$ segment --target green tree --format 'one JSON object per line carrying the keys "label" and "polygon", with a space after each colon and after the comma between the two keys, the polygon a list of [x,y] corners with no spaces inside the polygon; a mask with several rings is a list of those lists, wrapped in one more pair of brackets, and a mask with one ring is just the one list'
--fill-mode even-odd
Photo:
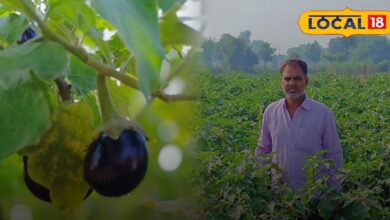
{"label": "green tree", "polygon": [[316,69],[316,64],[321,60],[321,56],[322,48],[318,41],[314,41],[313,43],[309,43],[306,45],[305,52],[305,57],[307,57],[308,61],[312,62],[314,65],[314,69]]}
{"label": "green tree", "polygon": [[[349,38],[339,37],[331,39],[328,44],[328,48],[323,50],[322,56],[330,62],[329,64],[324,64],[330,69],[340,69],[336,72],[346,72],[350,71],[355,73],[371,71],[388,71],[389,67],[388,63],[390,60],[390,42],[388,38],[384,36],[353,36]],[[363,60],[365,62],[363,66],[360,65]]]}
{"label": "green tree", "polygon": [[272,58],[275,53],[276,49],[271,46],[271,43],[267,42],[264,42],[260,47],[259,49],[255,51],[259,59],[264,61],[264,71],[268,70],[267,69],[267,62],[272,61]]}
{"label": "green tree", "polygon": [[304,44],[299,45],[298,47],[294,47],[290,48],[287,50],[287,54],[288,58],[295,59],[303,59],[307,58],[305,57],[305,53],[306,45]]}
{"label": "green tree", "polygon": [[361,36],[356,38],[356,43],[357,45],[351,53],[352,60],[353,59],[357,61],[367,60],[371,60],[376,63],[387,60],[390,60],[390,42],[388,38],[384,36]]}
{"label": "green tree", "polygon": [[231,65],[231,70],[241,70],[249,72],[253,72],[253,66],[257,64],[258,64],[258,59],[256,55],[249,47],[246,40],[241,38],[235,38],[232,42],[232,53],[229,58],[229,62]]}
{"label": "green tree", "polygon": [[250,44],[250,46],[253,51],[257,51],[260,50],[260,49],[265,42],[261,40],[253,40]]}
{"label": "green tree", "polygon": [[202,54],[204,62],[205,62],[208,67],[208,68],[212,69],[215,63],[218,59],[219,58],[217,52],[217,43],[212,39],[208,39],[203,41],[202,46],[203,50]]}
{"label": "green tree", "polygon": [[330,40],[328,44],[327,55],[325,56],[328,60],[332,61],[335,60],[342,61],[346,61],[350,59],[350,54],[352,49],[353,50],[357,45],[355,36],[352,36],[348,38],[344,37],[338,37],[331,39]]}
{"label": "green tree", "polygon": [[250,45],[251,41],[251,33],[252,35],[251,31],[247,30],[246,31],[240,32],[239,37],[239,38],[243,39],[246,43],[248,45]]}
{"label": "green tree", "polygon": [[345,58],[343,59],[348,60],[349,58],[350,50],[356,47],[357,43],[356,45],[356,38],[353,36],[349,37],[345,37],[341,38],[341,41],[344,46],[345,50],[344,54]]}
{"label": "green tree", "polygon": [[203,58],[205,62],[210,69],[214,71],[218,71],[222,70],[226,71],[233,70],[240,70],[248,72],[253,72],[254,65],[258,64],[258,59],[255,53],[251,49],[249,45],[250,39],[250,32],[248,31],[246,32],[242,32],[240,37],[237,38],[229,34],[223,34],[220,39],[216,42],[210,39],[203,41],[202,48],[203,46]]}
{"label": "green tree", "polygon": [[233,43],[234,45],[235,37],[229,34],[223,34],[217,43],[217,53],[220,54],[220,58],[222,65],[225,70],[231,70],[232,68],[231,57],[233,56],[234,50]]}
{"label": "green tree", "polygon": [[259,61],[257,55],[248,47],[247,47],[244,54],[243,64],[242,69],[247,72],[252,72],[254,71],[253,67],[259,63]]}

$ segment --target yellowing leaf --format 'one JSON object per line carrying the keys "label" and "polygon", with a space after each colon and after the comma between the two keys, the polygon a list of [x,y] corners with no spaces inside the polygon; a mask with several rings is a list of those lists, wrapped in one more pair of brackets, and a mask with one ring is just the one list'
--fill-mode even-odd
{"label": "yellowing leaf", "polygon": [[32,179],[50,189],[50,196],[52,201],[55,206],[61,209],[73,209],[79,206],[87,193],[89,188],[83,177],[83,160],[89,144],[92,140],[94,135],[93,119],[93,115],[89,105],[82,103],[76,104],[60,104],[53,114],[52,121],[53,127],[43,136],[40,143],[35,147],[30,149],[29,158],[29,172]]}

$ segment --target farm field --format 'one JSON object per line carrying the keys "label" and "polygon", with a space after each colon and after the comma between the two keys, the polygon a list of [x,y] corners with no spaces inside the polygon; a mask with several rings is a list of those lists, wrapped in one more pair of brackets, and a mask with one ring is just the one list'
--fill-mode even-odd
{"label": "farm field", "polygon": [[[309,75],[310,80],[306,92],[308,96],[327,105],[333,111],[344,155],[344,171],[340,176],[343,180],[341,193],[327,188],[323,181],[310,181],[300,194],[292,193],[285,185],[272,186],[269,176],[270,168],[276,168],[274,164],[261,166],[255,162],[254,153],[261,126],[262,113],[269,104],[283,97],[278,73],[250,75],[245,73],[233,72],[228,74],[214,74],[204,73],[198,77],[198,89],[201,99],[199,103],[196,116],[200,123],[196,132],[196,139],[199,147],[195,155],[194,185],[200,213],[206,218],[223,219],[227,218],[242,219],[294,219],[299,218],[346,219],[386,219],[390,218],[390,85],[390,74],[376,74],[364,76],[323,74]],[[317,154],[307,160],[307,172],[309,181],[314,167],[327,163],[320,160]],[[325,192],[323,199],[319,201],[313,196],[319,191]],[[277,188],[277,193],[271,192],[270,188]]]}

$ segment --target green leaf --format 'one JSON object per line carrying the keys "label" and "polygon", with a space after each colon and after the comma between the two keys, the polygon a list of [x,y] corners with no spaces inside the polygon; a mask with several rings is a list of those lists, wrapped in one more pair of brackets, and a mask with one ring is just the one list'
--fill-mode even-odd
{"label": "green leaf", "polygon": [[164,13],[165,12],[174,7],[176,7],[180,6],[185,3],[186,0],[158,0],[158,4],[161,9],[162,9]]}
{"label": "green leaf", "polygon": [[38,78],[45,80],[51,80],[61,75],[65,70],[68,58],[65,50],[59,45],[54,43],[43,41],[44,42],[27,43],[17,47],[0,51],[0,88],[6,89],[12,87],[14,87],[30,79],[30,72],[33,71]]}
{"label": "green leaf", "polygon": [[95,90],[96,88],[96,74],[95,70],[87,66],[81,61],[77,58],[71,55],[71,59],[69,73],[69,79],[71,80],[72,88],[75,92],[76,95],[83,96],[90,91]]}
{"label": "green leaf", "polygon": [[28,20],[23,16],[12,13],[9,16],[0,18],[0,38],[6,42],[8,43],[8,45],[15,43],[19,38],[19,37],[28,26]]}
{"label": "green leaf", "polygon": [[161,45],[159,37],[159,30],[157,14],[157,6],[155,0],[145,0],[141,1],[137,0],[116,0],[112,1],[100,0],[96,0],[92,2],[100,15],[109,21],[118,29],[118,33],[121,37],[127,47],[134,55],[136,59],[136,71],[139,78],[139,87],[146,97],[150,94],[150,92],[158,88],[159,80],[159,75],[162,59],[164,55],[164,51]]}
{"label": "green leaf", "polygon": [[93,114],[88,104],[82,102],[75,104],[63,103],[53,112],[52,121],[53,125],[49,131],[44,134],[39,144],[29,149],[28,158],[29,156],[29,173],[32,179],[50,189],[50,196],[52,201],[55,206],[61,209],[71,210],[77,207],[83,200],[89,188],[83,177],[83,159],[88,147],[94,136],[94,129]]}
{"label": "green leaf", "polygon": [[363,220],[368,218],[369,217],[365,205],[360,202],[355,201],[344,208],[342,212],[343,212],[343,216],[347,218],[345,219],[350,219]]}
{"label": "green leaf", "polygon": [[183,23],[179,20],[175,13],[170,13],[164,16],[160,25],[161,35],[160,34],[161,42],[165,45],[178,45],[182,44],[189,45],[199,45],[202,38],[202,35],[197,31]]}
{"label": "green leaf", "polygon": [[[112,60],[113,58],[112,54],[108,45],[103,39],[103,33],[94,27],[89,24],[88,23],[84,17],[81,13],[78,17],[79,28],[80,27],[85,34],[86,32],[87,37],[91,38],[94,43],[98,46],[106,62],[112,66],[113,66]],[[88,40],[84,38],[84,42]]]}
{"label": "green leaf", "polygon": [[[131,54],[124,44],[122,40],[118,34],[115,34],[111,37],[112,38],[105,43],[108,45],[111,54],[116,58],[112,61],[116,67],[118,67],[125,64],[127,61],[131,55]],[[127,72],[136,74],[135,73],[135,68],[133,68],[130,71],[128,67]],[[135,61],[133,58],[132,63],[133,63],[132,67],[136,66],[134,65]]]}
{"label": "green leaf", "polygon": [[127,86],[122,85],[118,86],[117,81],[113,80],[109,80],[107,85],[110,95],[111,100],[116,110],[122,117],[133,118],[139,113],[146,104],[146,100],[142,95],[140,91],[131,88]]}
{"label": "green leaf", "polygon": [[0,16],[7,16],[12,13],[14,13],[12,11],[6,8],[1,5],[0,6]]}
{"label": "green leaf", "polygon": [[89,105],[90,108],[92,112],[93,120],[93,127],[96,127],[100,125],[101,124],[101,120],[99,108],[97,102],[97,98],[93,92],[90,92],[84,96],[81,100],[81,102],[84,102]]}
{"label": "green leaf", "polygon": [[24,12],[24,8],[25,8],[21,2],[21,0],[0,0],[0,3],[5,7],[3,8],[11,9],[17,11]]}
{"label": "green leaf", "polygon": [[59,1],[55,0],[57,1],[49,1],[49,9],[47,14],[52,20],[57,21],[65,20],[69,22],[71,24],[76,27],[78,27],[78,17],[81,15],[89,25],[94,27],[96,22],[96,17],[94,12],[91,8],[86,5],[85,1],[81,0],[75,0]]}
{"label": "green leaf", "polygon": [[33,77],[31,80],[26,82],[20,86],[15,88],[10,88],[6,90],[0,88],[0,132],[1,136],[0,141],[0,160],[9,155],[23,148],[23,147],[37,143],[42,134],[50,125],[50,114],[47,95],[43,84]]}
{"label": "green leaf", "polygon": [[323,199],[318,205],[318,211],[320,216],[325,219],[331,219],[333,215],[334,206],[333,206],[332,202],[328,199]]}

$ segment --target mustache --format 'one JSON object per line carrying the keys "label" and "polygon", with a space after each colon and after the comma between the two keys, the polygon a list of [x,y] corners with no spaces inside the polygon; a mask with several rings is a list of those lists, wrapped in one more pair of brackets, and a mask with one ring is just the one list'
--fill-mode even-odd
{"label": "mustache", "polygon": [[293,90],[297,90],[297,88],[287,88],[286,90],[288,91]]}

